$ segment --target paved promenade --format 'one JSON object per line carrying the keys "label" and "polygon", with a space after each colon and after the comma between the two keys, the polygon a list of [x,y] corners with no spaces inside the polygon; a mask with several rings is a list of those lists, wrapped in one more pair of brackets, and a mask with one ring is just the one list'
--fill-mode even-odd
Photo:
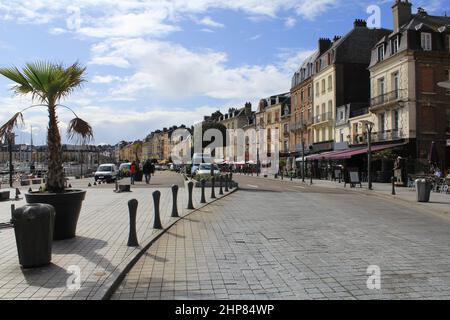
{"label": "paved promenade", "polygon": [[[239,192],[217,202],[179,222],[166,234],[155,243],[133,268],[115,294],[112,299],[351,299],[450,299],[450,221],[444,217],[434,215],[415,207],[408,208],[401,204],[348,189],[328,188],[239,176],[235,176],[240,186]],[[369,290],[367,286],[368,275],[367,270],[371,265],[379,266],[381,273],[381,290]]]}
{"label": "paved promenade", "polygon": [[[367,183],[363,183],[361,189],[360,187],[352,188],[348,185],[344,189],[344,183],[326,180],[313,180],[313,186],[328,189],[334,189],[349,192],[356,192],[368,195],[378,196],[388,200],[397,200],[404,205],[412,205],[426,211],[450,217],[450,194],[431,192],[430,203],[418,203],[417,200],[416,190],[412,188],[395,187],[396,195],[392,195],[392,185],[388,183],[373,183],[373,190],[368,190]],[[309,179],[305,179],[305,183],[301,183],[301,179],[294,179],[291,182],[289,178],[279,179],[272,177],[265,178],[261,176],[257,177],[255,175],[250,178],[256,178],[271,181],[277,181],[285,183],[284,186],[288,188],[296,185],[309,186]],[[244,176],[236,173],[235,177]]]}
{"label": "paved promenade", "polygon": [[[137,221],[137,234],[140,243],[143,247],[161,232],[152,230],[153,222],[153,208],[152,191],[161,190],[161,218],[163,226],[166,227],[177,220],[170,217],[172,201],[171,191],[168,187],[174,183],[184,186],[184,181],[182,177],[173,173],[158,173],[150,187],[142,185],[132,189],[132,193],[113,194],[114,184],[89,188],[79,220],[76,239],[53,242],[53,256],[52,265],[42,268],[30,270],[22,270],[19,265],[14,233],[14,229],[0,229],[0,299],[101,299],[114,281],[130,261],[139,253],[142,248],[127,248],[127,243],[129,228],[128,200],[136,198],[139,202]],[[78,266],[81,270],[81,288],[73,290],[67,288],[66,283],[71,275],[68,271],[70,266]],[[180,215],[185,215],[190,212],[187,208],[187,189],[182,188],[179,192],[179,199],[178,203]],[[0,207],[0,222],[8,222],[10,218],[10,202],[1,202]],[[87,180],[71,181],[73,187],[82,187],[88,184]],[[195,190],[194,197],[194,207],[199,208],[200,194],[199,190]],[[14,203],[18,207],[26,203],[22,200]],[[210,201],[208,191],[206,200]]]}

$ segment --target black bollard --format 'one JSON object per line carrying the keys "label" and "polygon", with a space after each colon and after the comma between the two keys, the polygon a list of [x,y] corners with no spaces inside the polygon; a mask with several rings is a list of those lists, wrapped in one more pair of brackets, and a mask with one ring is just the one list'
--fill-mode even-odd
{"label": "black bollard", "polygon": [[392,183],[392,195],[396,195],[395,186],[395,174],[393,170],[392,179],[391,177]]}
{"label": "black bollard", "polygon": [[173,201],[172,212],[171,217],[176,218],[180,217],[179,216],[177,205],[177,200],[178,192],[179,188],[178,185],[173,185],[171,189],[172,189]]}
{"label": "black bollard", "polygon": [[211,199],[216,199],[215,190],[215,177],[213,176],[211,180]]}
{"label": "black bollard", "polygon": [[229,192],[228,183],[228,175],[226,175],[224,176],[225,184],[225,192]]}
{"label": "black bollard", "polygon": [[195,209],[193,205],[192,197],[193,195],[193,190],[194,184],[192,181],[188,183],[188,205],[187,209],[190,210],[191,210]]}
{"label": "black bollard", "polygon": [[223,195],[224,194],[223,189],[223,177],[222,174],[219,178],[219,195]]}
{"label": "black bollard", "polygon": [[232,177],[232,173],[230,173],[229,178],[229,189],[232,190],[234,188],[233,183]]}
{"label": "black bollard", "polygon": [[160,191],[155,191],[154,193],[153,191],[154,210],[154,223],[153,228],[156,229],[162,229],[162,226],[160,218],[160,199],[161,195]]}
{"label": "black bollard", "polygon": [[132,247],[137,247],[139,246],[137,238],[136,227],[136,218],[137,214],[138,202],[136,199],[131,199],[128,203],[130,222],[129,236],[127,246]]}
{"label": "black bollard", "polygon": [[206,183],[204,179],[201,179],[201,199],[200,203],[203,204],[207,203],[206,202],[205,191],[205,183]]}

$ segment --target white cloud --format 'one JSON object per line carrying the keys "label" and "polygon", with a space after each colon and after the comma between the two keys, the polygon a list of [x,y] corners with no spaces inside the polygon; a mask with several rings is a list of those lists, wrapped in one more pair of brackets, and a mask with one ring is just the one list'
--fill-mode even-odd
{"label": "white cloud", "polygon": [[[121,37],[138,37],[147,36],[161,37],[180,30],[178,23],[186,16],[203,14],[212,9],[224,9],[245,12],[252,20],[267,17],[275,18],[280,11],[294,11],[300,17],[307,19],[314,19],[318,16],[334,6],[342,0],[273,0],[269,1],[251,0],[232,1],[226,0],[153,0],[149,1],[133,0],[118,1],[100,0],[37,0],[27,1],[25,6],[21,0],[0,1],[0,19],[9,20],[15,20],[22,23],[32,23],[36,24],[57,23],[64,21],[64,29],[71,22],[75,21],[80,22],[80,26],[73,31],[84,36],[98,38]],[[204,25],[210,27],[221,28],[225,26],[207,16],[198,21]],[[63,26],[52,27],[53,32],[60,33],[64,31]],[[78,8],[69,12],[67,8]],[[79,13],[80,17],[74,15]],[[440,0],[432,0],[436,2]]]}
{"label": "white cloud", "polygon": [[285,90],[291,76],[281,65],[244,65],[232,68],[227,67],[227,53],[208,50],[196,52],[187,49],[175,43],[140,39],[122,39],[120,40],[108,40],[93,49],[93,57],[91,63],[98,61],[113,61],[120,60],[137,67],[134,75],[126,78],[115,88],[111,88],[111,96],[128,98],[133,97],[141,92],[151,91],[161,95],[179,97],[202,96],[221,99],[249,99],[269,95],[273,92]]}
{"label": "white cloud", "polygon": [[284,26],[285,24],[285,27],[289,29],[294,27],[296,25],[297,21],[296,19],[292,17],[288,17],[285,21]]}
{"label": "white cloud", "polygon": [[224,28],[225,26],[224,24],[214,21],[212,18],[207,16],[208,17],[205,17],[200,20],[196,20],[196,23],[202,25],[209,27],[216,28]]}
{"label": "white cloud", "polygon": [[115,81],[120,81],[121,79],[120,77],[111,75],[102,76],[96,75],[95,77],[94,75],[90,81],[93,83],[102,84],[107,84],[111,83]]}
{"label": "white cloud", "polygon": [[250,41],[254,41],[259,39],[263,36],[260,34],[256,34],[258,35],[253,36],[247,39]]}

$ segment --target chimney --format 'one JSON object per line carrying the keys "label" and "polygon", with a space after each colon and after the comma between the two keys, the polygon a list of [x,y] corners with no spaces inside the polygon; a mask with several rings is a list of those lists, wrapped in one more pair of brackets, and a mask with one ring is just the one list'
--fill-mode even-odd
{"label": "chimney", "polygon": [[407,22],[411,20],[412,16],[412,4],[407,0],[396,0],[395,4],[392,7],[394,22],[393,29],[394,27],[394,32],[398,32],[400,29],[400,27],[407,23]]}
{"label": "chimney", "polygon": [[334,35],[333,42],[335,42],[341,39],[343,37],[339,36],[336,35],[335,37]]}
{"label": "chimney", "polygon": [[330,39],[326,38],[321,38],[320,37],[318,46],[319,46],[320,55],[327,51],[330,47],[331,48],[332,43]]}
{"label": "chimney", "polygon": [[357,27],[366,28],[367,26],[367,22],[365,20],[361,19],[355,19],[354,24],[354,28],[359,28]]}

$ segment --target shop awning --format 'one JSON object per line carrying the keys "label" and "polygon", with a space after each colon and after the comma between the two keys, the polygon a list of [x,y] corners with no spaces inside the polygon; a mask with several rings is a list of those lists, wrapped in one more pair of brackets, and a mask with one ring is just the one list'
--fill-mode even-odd
{"label": "shop awning", "polygon": [[[326,153],[309,156],[307,159],[312,161],[317,160],[340,160],[349,159],[356,155],[364,154],[368,152],[368,147],[361,147],[357,148],[350,149],[331,152],[326,152]],[[390,149],[402,146],[407,143],[401,143],[399,144],[394,144],[376,145],[372,146],[372,152],[375,152],[383,150]]]}

